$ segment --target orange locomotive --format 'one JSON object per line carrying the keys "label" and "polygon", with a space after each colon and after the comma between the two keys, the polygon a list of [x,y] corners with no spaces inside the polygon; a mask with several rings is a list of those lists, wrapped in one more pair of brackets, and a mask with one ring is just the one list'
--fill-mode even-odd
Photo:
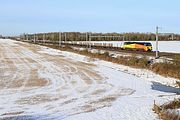
{"label": "orange locomotive", "polygon": [[126,49],[137,50],[148,51],[152,51],[152,44],[148,42],[124,42],[123,47],[122,45],[122,49]]}

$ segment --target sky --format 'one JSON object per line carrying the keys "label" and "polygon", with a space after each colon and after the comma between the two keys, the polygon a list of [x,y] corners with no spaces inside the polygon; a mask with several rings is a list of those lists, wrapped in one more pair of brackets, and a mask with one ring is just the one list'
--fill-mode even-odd
{"label": "sky", "polygon": [[0,0],[0,34],[7,35],[18,35],[24,33],[56,32],[60,31],[62,32],[66,31],[68,32],[72,31],[76,32],[115,32],[119,33],[130,32],[155,32],[155,27],[157,26],[161,27],[160,31],[163,33],[180,33],[180,0]]}

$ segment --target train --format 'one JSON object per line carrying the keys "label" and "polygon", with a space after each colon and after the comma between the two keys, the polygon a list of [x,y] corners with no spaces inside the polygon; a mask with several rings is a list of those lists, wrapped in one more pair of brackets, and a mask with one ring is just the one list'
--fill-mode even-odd
{"label": "train", "polygon": [[135,50],[140,51],[151,52],[152,50],[152,44],[149,42],[124,42],[124,43],[121,48],[125,50]]}

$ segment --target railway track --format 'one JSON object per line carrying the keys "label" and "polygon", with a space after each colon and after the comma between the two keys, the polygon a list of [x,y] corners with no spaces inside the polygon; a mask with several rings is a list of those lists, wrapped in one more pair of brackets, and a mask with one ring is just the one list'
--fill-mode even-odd
{"label": "railway track", "polygon": [[[111,45],[107,46],[101,46],[89,44],[79,44],[67,43],[63,43],[65,42],[60,43],[57,41],[47,41],[39,40],[35,42],[33,41],[24,41],[22,42],[27,42],[36,44],[48,46],[53,48],[57,48],[61,45],[62,46],[77,47],[85,48],[90,49],[96,49],[100,50],[113,51],[124,53],[128,53],[136,55],[140,55],[149,56],[155,57],[155,51],[147,51],[149,52],[138,50],[127,50],[127,49],[125,50],[119,47],[115,47]],[[171,53],[163,52],[159,52],[159,56],[161,57],[165,57],[170,58],[177,61],[180,61],[180,53]]]}

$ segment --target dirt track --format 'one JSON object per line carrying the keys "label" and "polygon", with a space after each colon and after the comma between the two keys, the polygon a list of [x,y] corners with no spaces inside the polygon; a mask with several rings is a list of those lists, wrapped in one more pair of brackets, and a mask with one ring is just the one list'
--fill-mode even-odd
{"label": "dirt track", "polygon": [[43,115],[48,118],[54,115],[55,116],[59,114],[66,117],[81,113],[94,111],[101,108],[111,106],[112,102],[121,96],[128,95],[132,94],[135,90],[116,87],[106,81],[106,78],[100,75],[96,69],[97,65],[72,60],[60,55],[51,55],[42,52],[41,46],[32,45],[27,43],[17,42],[9,40],[0,40],[0,96],[1,100],[0,113],[0,118],[12,117],[17,116],[34,116]]}

